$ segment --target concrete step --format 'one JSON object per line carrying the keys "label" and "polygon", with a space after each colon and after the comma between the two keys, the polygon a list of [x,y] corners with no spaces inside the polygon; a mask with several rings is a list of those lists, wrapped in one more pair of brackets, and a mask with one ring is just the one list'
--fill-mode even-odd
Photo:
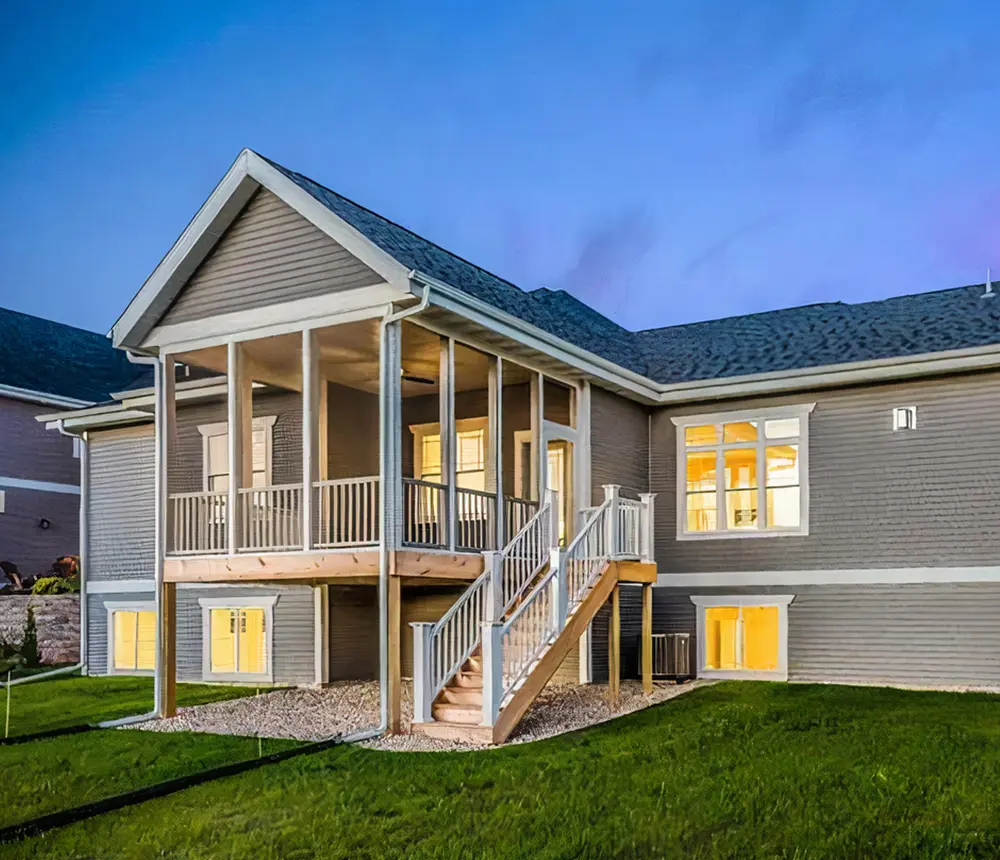
{"label": "concrete step", "polygon": [[432,716],[435,721],[477,726],[482,722],[482,707],[441,703],[433,703],[432,708]]}
{"label": "concrete step", "polygon": [[493,731],[492,727],[487,727],[442,721],[419,723],[412,724],[412,732],[444,740],[463,743],[488,744],[493,743]]}

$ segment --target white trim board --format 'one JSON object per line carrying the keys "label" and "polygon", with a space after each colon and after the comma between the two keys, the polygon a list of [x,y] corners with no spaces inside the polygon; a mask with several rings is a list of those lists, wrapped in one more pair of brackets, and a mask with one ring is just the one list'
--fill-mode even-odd
{"label": "white trim board", "polygon": [[16,478],[0,476],[0,487],[11,489],[17,489],[75,495],[80,495],[80,489],[79,485]]}
{"label": "white trim board", "polygon": [[1000,582],[1000,566],[985,567],[907,568],[772,571],[685,573],[659,573],[655,587],[692,589],[719,587],[746,587],[799,585],[875,585]]}
{"label": "white trim board", "polygon": [[155,592],[155,582],[152,578],[147,580],[143,579],[110,580],[92,581],[88,578],[86,584],[87,594],[122,594],[148,592]]}
{"label": "white trim board", "polygon": [[149,612],[156,612],[155,600],[131,600],[129,601],[104,601],[103,605],[106,612],[106,624],[107,646],[106,669],[108,675],[152,676],[155,671],[140,669],[116,669],[115,664],[115,656],[114,652],[115,644],[114,613],[118,611]]}
{"label": "white trim board", "polygon": [[[206,681],[221,681],[246,682],[259,681],[265,683],[274,683],[273,659],[274,627],[274,608],[281,595],[249,596],[199,598],[198,602],[202,613],[202,679]],[[212,609],[263,609],[265,616],[265,655],[266,667],[263,673],[236,672],[230,673],[213,673],[211,667],[211,613]]]}
{"label": "white trim board", "polygon": [[[696,608],[697,655],[696,673],[698,678],[725,679],[766,680],[788,681],[788,607],[796,595],[788,594],[751,595],[717,595],[707,596],[693,595],[689,598]],[[738,607],[776,607],[778,611],[778,666],[772,670],[720,669],[706,667],[706,616],[705,609],[719,606]],[[738,653],[742,645],[737,645]]]}

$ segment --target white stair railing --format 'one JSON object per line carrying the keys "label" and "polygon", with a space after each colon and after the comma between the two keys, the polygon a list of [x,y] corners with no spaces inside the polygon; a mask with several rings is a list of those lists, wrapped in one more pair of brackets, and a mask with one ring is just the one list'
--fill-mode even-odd
{"label": "white stair railing", "polygon": [[480,644],[484,622],[498,620],[530,587],[549,561],[553,537],[557,534],[558,496],[550,490],[544,503],[501,552],[484,552],[484,572],[436,623],[411,623],[414,633],[414,722],[426,722],[432,720],[432,706],[434,699],[450,678],[458,672]]}
{"label": "white stair railing", "polygon": [[568,617],[573,614],[614,554],[610,550],[617,542],[618,494],[616,486],[613,493],[607,491],[604,503],[588,518],[566,550],[553,549],[548,571],[505,621],[483,622],[483,725],[494,725],[504,704],[524,682],[545,650],[565,627]]}

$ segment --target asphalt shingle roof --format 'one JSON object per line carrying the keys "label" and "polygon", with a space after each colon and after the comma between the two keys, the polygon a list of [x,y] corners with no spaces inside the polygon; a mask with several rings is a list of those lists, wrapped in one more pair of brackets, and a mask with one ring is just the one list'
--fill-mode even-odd
{"label": "asphalt shingle roof", "polygon": [[122,390],[142,379],[152,384],[151,369],[129,363],[124,352],[115,349],[104,335],[7,309],[0,308],[0,384],[92,402],[101,402],[111,399],[111,393]]}
{"label": "asphalt shingle roof", "polygon": [[269,163],[402,264],[444,282],[506,312],[626,368],[662,383],[686,382],[952,350],[1000,343],[1000,296],[983,300],[984,284],[855,304],[833,302],[635,332],[628,331],[563,291],[541,289],[528,292],[296,172],[270,161]]}

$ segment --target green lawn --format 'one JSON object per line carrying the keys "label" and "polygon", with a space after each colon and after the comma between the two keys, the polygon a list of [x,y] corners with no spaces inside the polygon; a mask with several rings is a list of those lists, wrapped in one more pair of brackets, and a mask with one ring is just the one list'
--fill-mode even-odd
{"label": "green lawn", "polygon": [[[54,678],[12,686],[10,690],[10,736],[20,735],[102,721],[151,711],[153,704],[153,683],[150,677],[100,677],[58,676]],[[194,684],[179,684],[177,688],[178,706],[184,706],[252,695],[255,690],[241,687]],[[0,721],[6,708],[7,689],[0,689]],[[0,737],[4,727],[0,722]]]}
{"label": "green lawn", "polygon": [[[1,856],[75,858],[220,857],[289,858],[325,857],[740,857],[997,857],[1000,845],[1000,697],[859,688],[727,682],[698,690],[662,705],[592,729],[538,743],[472,753],[420,754],[389,753],[342,747],[195,788],[0,849]],[[80,770],[105,768],[98,752],[91,764],[79,759]],[[189,734],[191,749],[217,740]],[[80,745],[92,739],[86,735],[65,740]],[[72,745],[61,755],[71,761]]]}

